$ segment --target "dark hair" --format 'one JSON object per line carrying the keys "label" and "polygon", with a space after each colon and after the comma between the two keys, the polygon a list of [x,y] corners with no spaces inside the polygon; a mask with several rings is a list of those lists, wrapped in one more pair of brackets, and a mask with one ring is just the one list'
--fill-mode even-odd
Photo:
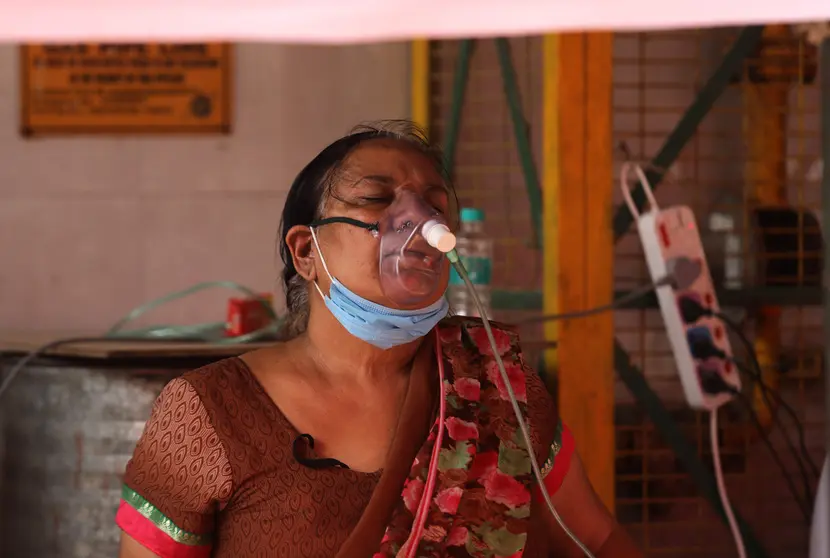
{"label": "dark hair", "polygon": [[361,125],[352,130],[348,135],[337,140],[325,148],[305,166],[292,183],[284,205],[280,226],[279,252],[284,265],[282,276],[288,315],[284,323],[284,334],[292,338],[305,330],[309,317],[308,292],[305,280],[298,274],[286,242],[286,235],[291,228],[298,225],[309,225],[321,217],[340,170],[352,151],[365,141],[376,139],[392,139],[405,142],[430,157],[455,195],[443,165],[443,157],[440,151],[427,140],[423,131],[414,123],[403,120],[393,120]]}

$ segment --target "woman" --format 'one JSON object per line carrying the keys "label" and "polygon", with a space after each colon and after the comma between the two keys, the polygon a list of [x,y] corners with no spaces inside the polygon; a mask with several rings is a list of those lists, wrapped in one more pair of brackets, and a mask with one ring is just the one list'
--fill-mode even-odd
{"label": "woman", "polygon": [[379,224],[402,198],[452,227],[455,213],[454,193],[444,179],[439,156],[417,132],[398,125],[361,129],[329,145],[297,176],[284,205],[280,239],[291,338],[274,346],[204,367],[172,381],[162,392],[128,467],[117,521],[123,531],[121,558],[259,557],[336,558],[429,557],[563,557],[583,555],[546,508],[541,491],[546,489],[565,524],[597,556],[641,556],[601,503],[588,482],[568,430],[558,422],[553,403],[539,378],[524,365],[516,336],[507,328],[494,325],[497,349],[506,366],[512,389],[530,426],[534,453],[544,473],[544,487],[534,481],[527,450],[480,320],[446,318],[447,261],[423,246],[417,254],[420,286],[431,285],[416,304],[391,304],[388,276],[379,267]]}

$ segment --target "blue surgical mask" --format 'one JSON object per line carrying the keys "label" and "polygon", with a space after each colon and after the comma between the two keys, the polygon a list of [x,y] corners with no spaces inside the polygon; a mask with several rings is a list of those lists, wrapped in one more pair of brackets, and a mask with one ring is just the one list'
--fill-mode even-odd
{"label": "blue surgical mask", "polygon": [[324,268],[331,281],[328,296],[324,294],[315,281],[315,286],[329,310],[347,331],[356,337],[381,349],[388,349],[411,342],[425,336],[448,314],[449,306],[447,299],[442,296],[439,300],[427,307],[415,310],[400,310],[386,307],[368,300],[351,291],[330,274],[318,243],[315,231],[311,228],[312,237]]}

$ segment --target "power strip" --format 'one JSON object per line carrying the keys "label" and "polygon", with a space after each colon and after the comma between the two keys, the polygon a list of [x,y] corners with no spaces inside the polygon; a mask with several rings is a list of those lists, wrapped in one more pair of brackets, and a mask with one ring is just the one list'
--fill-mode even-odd
{"label": "power strip", "polygon": [[[732,361],[733,354],[724,324],[717,317],[703,317],[693,323],[685,322],[678,305],[683,298],[692,298],[716,315],[720,309],[693,212],[688,206],[676,206],[661,210],[657,205],[643,172],[639,167],[634,168],[651,204],[648,212],[640,214],[633,203],[626,182],[627,168],[623,168],[623,192],[636,221],[650,275],[655,283],[671,274],[673,263],[679,258],[687,258],[700,264],[700,273],[692,285],[680,292],[670,285],[660,286],[655,290],[687,402],[692,408],[712,411],[731,400],[734,395],[727,393],[709,394],[703,386],[707,376],[717,375],[738,392],[741,388],[740,374]],[[720,353],[720,357],[698,358],[701,344],[712,346]]]}

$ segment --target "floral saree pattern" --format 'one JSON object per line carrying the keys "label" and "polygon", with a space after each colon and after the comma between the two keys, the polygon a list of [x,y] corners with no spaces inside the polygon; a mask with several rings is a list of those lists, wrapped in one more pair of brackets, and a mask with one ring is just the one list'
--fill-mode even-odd
{"label": "floral saree pattern", "polygon": [[[532,491],[536,484],[532,470],[530,456],[484,328],[478,324],[460,324],[442,328],[439,333],[443,355],[446,362],[443,392],[447,405],[447,415],[443,426],[445,431],[437,462],[438,482],[433,494],[424,494],[430,463],[430,458],[440,425],[436,424],[414,463],[404,487],[400,506],[395,510],[376,558],[394,557],[411,554],[409,545],[418,545],[415,555],[420,558],[458,557],[485,558],[522,556],[526,544],[531,507]],[[527,415],[528,393],[528,369],[523,360],[516,336],[501,328],[493,330],[497,349],[503,361],[513,391],[523,412]],[[556,430],[547,455],[538,462],[549,476],[554,467],[563,439],[561,425]],[[411,540],[416,510],[424,498],[430,498],[426,521],[417,540]]]}

